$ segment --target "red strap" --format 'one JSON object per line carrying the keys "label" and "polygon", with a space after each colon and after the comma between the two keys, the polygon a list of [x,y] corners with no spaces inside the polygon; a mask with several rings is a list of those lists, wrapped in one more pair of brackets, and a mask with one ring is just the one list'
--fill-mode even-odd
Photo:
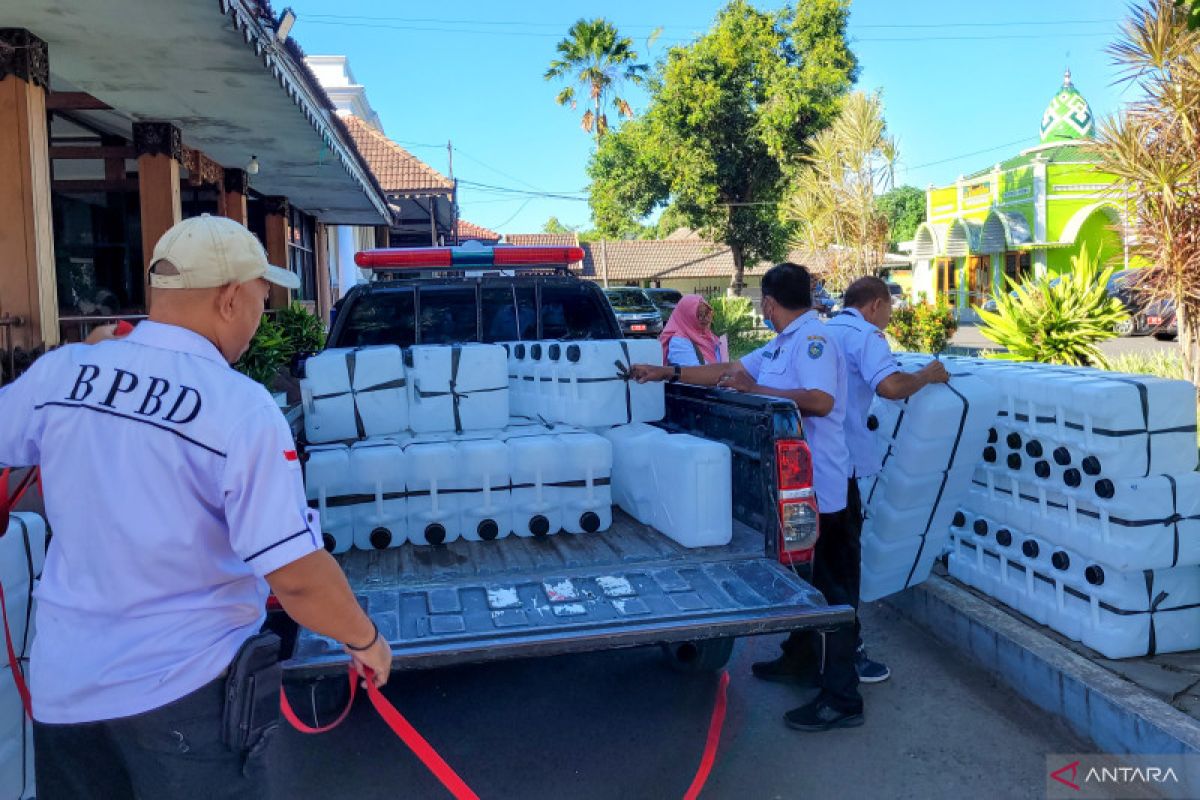
{"label": "red strap", "polygon": [[8,491],[11,468],[6,468],[0,471],[0,520],[3,524],[4,529],[0,529],[0,537],[4,534],[7,527],[9,514],[28,490],[36,483],[40,486],[40,470],[35,467],[26,473],[11,496]]}
{"label": "red strap", "polygon": [[32,719],[30,694],[23,675],[20,664],[13,647],[12,640],[7,614],[5,598],[2,585],[0,585],[0,619],[2,617],[8,661],[13,680],[18,690],[26,715]]}
{"label": "red strap", "polygon": [[[392,731],[405,743],[427,768],[457,800],[480,800],[461,778],[407,720],[380,692],[372,680],[372,673],[368,669],[365,683],[368,698],[377,712]],[[282,689],[280,694],[281,710],[284,717],[294,728],[303,733],[312,734],[324,733],[337,727],[346,719],[355,701],[359,676],[352,665],[349,672],[350,696],[346,707],[334,721],[324,726],[316,727],[308,726],[297,717]]]}
{"label": "red strap", "polygon": [[346,706],[338,717],[329,724],[317,727],[309,726],[299,719],[292,708],[282,687],[280,691],[280,701],[281,711],[285,719],[298,731],[305,734],[318,734],[328,732],[339,726],[347,717],[352,708],[356,698],[357,686],[356,674],[351,666],[350,679],[349,699]]}
{"label": "red strap", "polygon": [[728,671],[722,671],[718,685],[716,698],[712,714],[705,748],[699,768],[683,800],[696,800],[699,796],[704,787],[713,767],[721,735],[727,707],[727,689],[730,682]]}

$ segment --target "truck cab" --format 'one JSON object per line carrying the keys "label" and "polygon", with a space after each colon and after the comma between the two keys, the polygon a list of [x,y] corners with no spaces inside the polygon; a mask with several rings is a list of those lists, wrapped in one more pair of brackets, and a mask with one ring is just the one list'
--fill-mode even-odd
{"label": "truck cab", "polygon": [[[808,628],[828,628],[853,619],[849,606],[830,606],[806,580],[818,531],[810,455],[796,407],[791,401],[676,383],[666,387],[666,416],[660,427],[721,442],[732,450],[733,538],[726,546],[687,548],[615,508],[612,528],[602,532],[402,547],[369,551],[352,549],[337,556],[359,600],[392,646],[396,670],[660,644],[672,666],[686,670],[721,668],[729,658],[734,637]],[[572,275],[566,265],[581,259],[575,248],[474,247],[365,251],[355,260],[376,272],[377,280],[352,288],[341,304],[326,347],[560,340],[619,339],[622,331],[600,286]],[[348,657],[338,643],[289,624],[277,614],[273,623],[283,634],[289,650],[284,666],[288,682],[310,684],[335,675],[343,683]],[[287,411],[303,453],[302,406]]]}

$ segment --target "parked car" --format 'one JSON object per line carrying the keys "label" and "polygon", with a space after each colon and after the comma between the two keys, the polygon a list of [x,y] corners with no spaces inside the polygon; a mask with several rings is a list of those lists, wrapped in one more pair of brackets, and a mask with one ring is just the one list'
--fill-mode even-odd
{"label": "parked car", "polygon": [[623,336],[632,338],[647,337],[657,337],[663,330],[664,322],[659,310],[647,295],[644,289],[633,287],[603,289],[615,313]]}
{"label": "parked car", "polygon": [[1152,335],[1161,342],[1178,338],[1178,327],[1175,302],[1170,299],[1161,299],[1150,302],[1137,318],[1139,323],[1139,332]]}
{"label": "parked car", "polygon": [[[666,385],[666,415],[659,427],[725,443],[732,449],[733,538],[725,547],[686,548],[618,510],[611,529],[594,535],[561,534],[539,538],[508,537],[492,542],[455,541],[448,544],[382,552],[352,549],[335,556],[391,647],[396,671],[660,644],[670,665],[683,672],[720,670],[729,659],[735,637],[805,629],[826,629],[853,619],[852,608],[826,604],[810,584],[812,551],[816,540],[816,509],[811,503],[810,453],[804,439],[804,423],[792,401],[682,384]],[[327,348],[555,339],[612,339],[623,335],[613,310],[598,285],[571,276],[564,265],[550,276],[540,261],[537,274],[486,274],[475,250],[470,264],[481,271],[446,277],[444,267],[410,268],[413,277],[362,284],[351,289],[328,336]],[[328,711],[344,703],[348,654],[332,640],[296,626],[278,607],[269,616],[269,626],[283,637],[285,685],[294,705]],[[286,412],[302,452],[306,452],[302,404]],[[552,587],[565,585],[580,592],[565,613]],[[458,248],[429,248],[433,263],[443,264]],[[604,587],[635,586],[632,599]]]}
{"label": "parked car", "polygon": [[908,299],[904,289],[900,284],[888,281],[887,285],[891,298],[892,308],[900,308],[908,305]]}
{"label": "parked car", "polygon": [[1107,293],[1120,301],[1129,314],[1129,318],[1117,327],[1118,334],[1122,336],[1139,336],[1152,335],[1161,340],[1169,340],[1178,336],[1174,301],[1167,299],[1151,300],[1144,291],[1140,291],[1134,279],[1138,270],[1123,270],[1113,274],[1107,286]]}
{"label": "parked car", "polygon": [[683,293],[678,290],[666,288],[652,288],[644,290],[647,296],[658,310],[662,319],[665,324],[669,319],[670,315],[679,301],[683,298]]}
{"label": "parked car", "polygon": [[839,312],[841,308],[841,295],[835,296],[828,292],[823,285],[813,285],[812,293],[813,297],[813,307],[817,309],[820,315],[831,316]]}

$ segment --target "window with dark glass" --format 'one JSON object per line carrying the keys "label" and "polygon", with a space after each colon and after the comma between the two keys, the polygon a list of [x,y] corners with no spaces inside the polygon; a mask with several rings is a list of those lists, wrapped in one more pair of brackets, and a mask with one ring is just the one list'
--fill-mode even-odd
{"label": "window with dark glass", "polygon": [[456,287],[419,287],[419,331],[421,344],[444,344],[475,341],[479,341],[478,310],[475,286]]}
{"label": "window with dark glass", "polygon": [[415,343],[414,313],[415,309],[413,289],[380,292],[364,295],[354,302],[346,312],[346,318],[340,337],[339,345],[348,347],[392,344],[407,347]]}
{"label": "window with dark glass", "polygon": [[577,285],[543,285],[541,289],[541,337],[545,339],[604,339],[611,335],[602,301],[588,284],[581,283]]}
{"label": "window with dark glass", "polygon": [[297,293],[297,300],[316,302],[317,292],[315,262],[315,227],[313,218],[294,207],[289,207],[288,260],[288,268],[300,276],[301,286]]}
{"label": "window with dark glass", "polygon": [[1008,252],[1005,256],[1005,275],[1014,281],[1020,283],[1031,274],[1031,254],[1027,251],[1018,251],[1016,252]]}
{"label": "window with dark glass", "polygon": [[503,287],[485,287],[481,289],[482,341],[491,343],[518,340],[517,314],[513,288],[509,286]]}

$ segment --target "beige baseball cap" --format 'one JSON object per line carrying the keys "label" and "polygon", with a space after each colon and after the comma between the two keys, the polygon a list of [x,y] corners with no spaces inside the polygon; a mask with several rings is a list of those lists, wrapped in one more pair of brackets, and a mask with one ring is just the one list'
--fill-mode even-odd
{"label": "beige baseball cap", "polygon": [[[212,288],[234,283],[246,283],[258,278],[288,289],[300,289],[300,277],[289,270],[269,264],[265,251],[258,239],[246,227],[228,218],[204,214],[178,222],[160,238],[154,249],[151,263],[150,286],[161,289]],[[177,274],[155,274],[152,267],[164,259],[176,268]]]}

